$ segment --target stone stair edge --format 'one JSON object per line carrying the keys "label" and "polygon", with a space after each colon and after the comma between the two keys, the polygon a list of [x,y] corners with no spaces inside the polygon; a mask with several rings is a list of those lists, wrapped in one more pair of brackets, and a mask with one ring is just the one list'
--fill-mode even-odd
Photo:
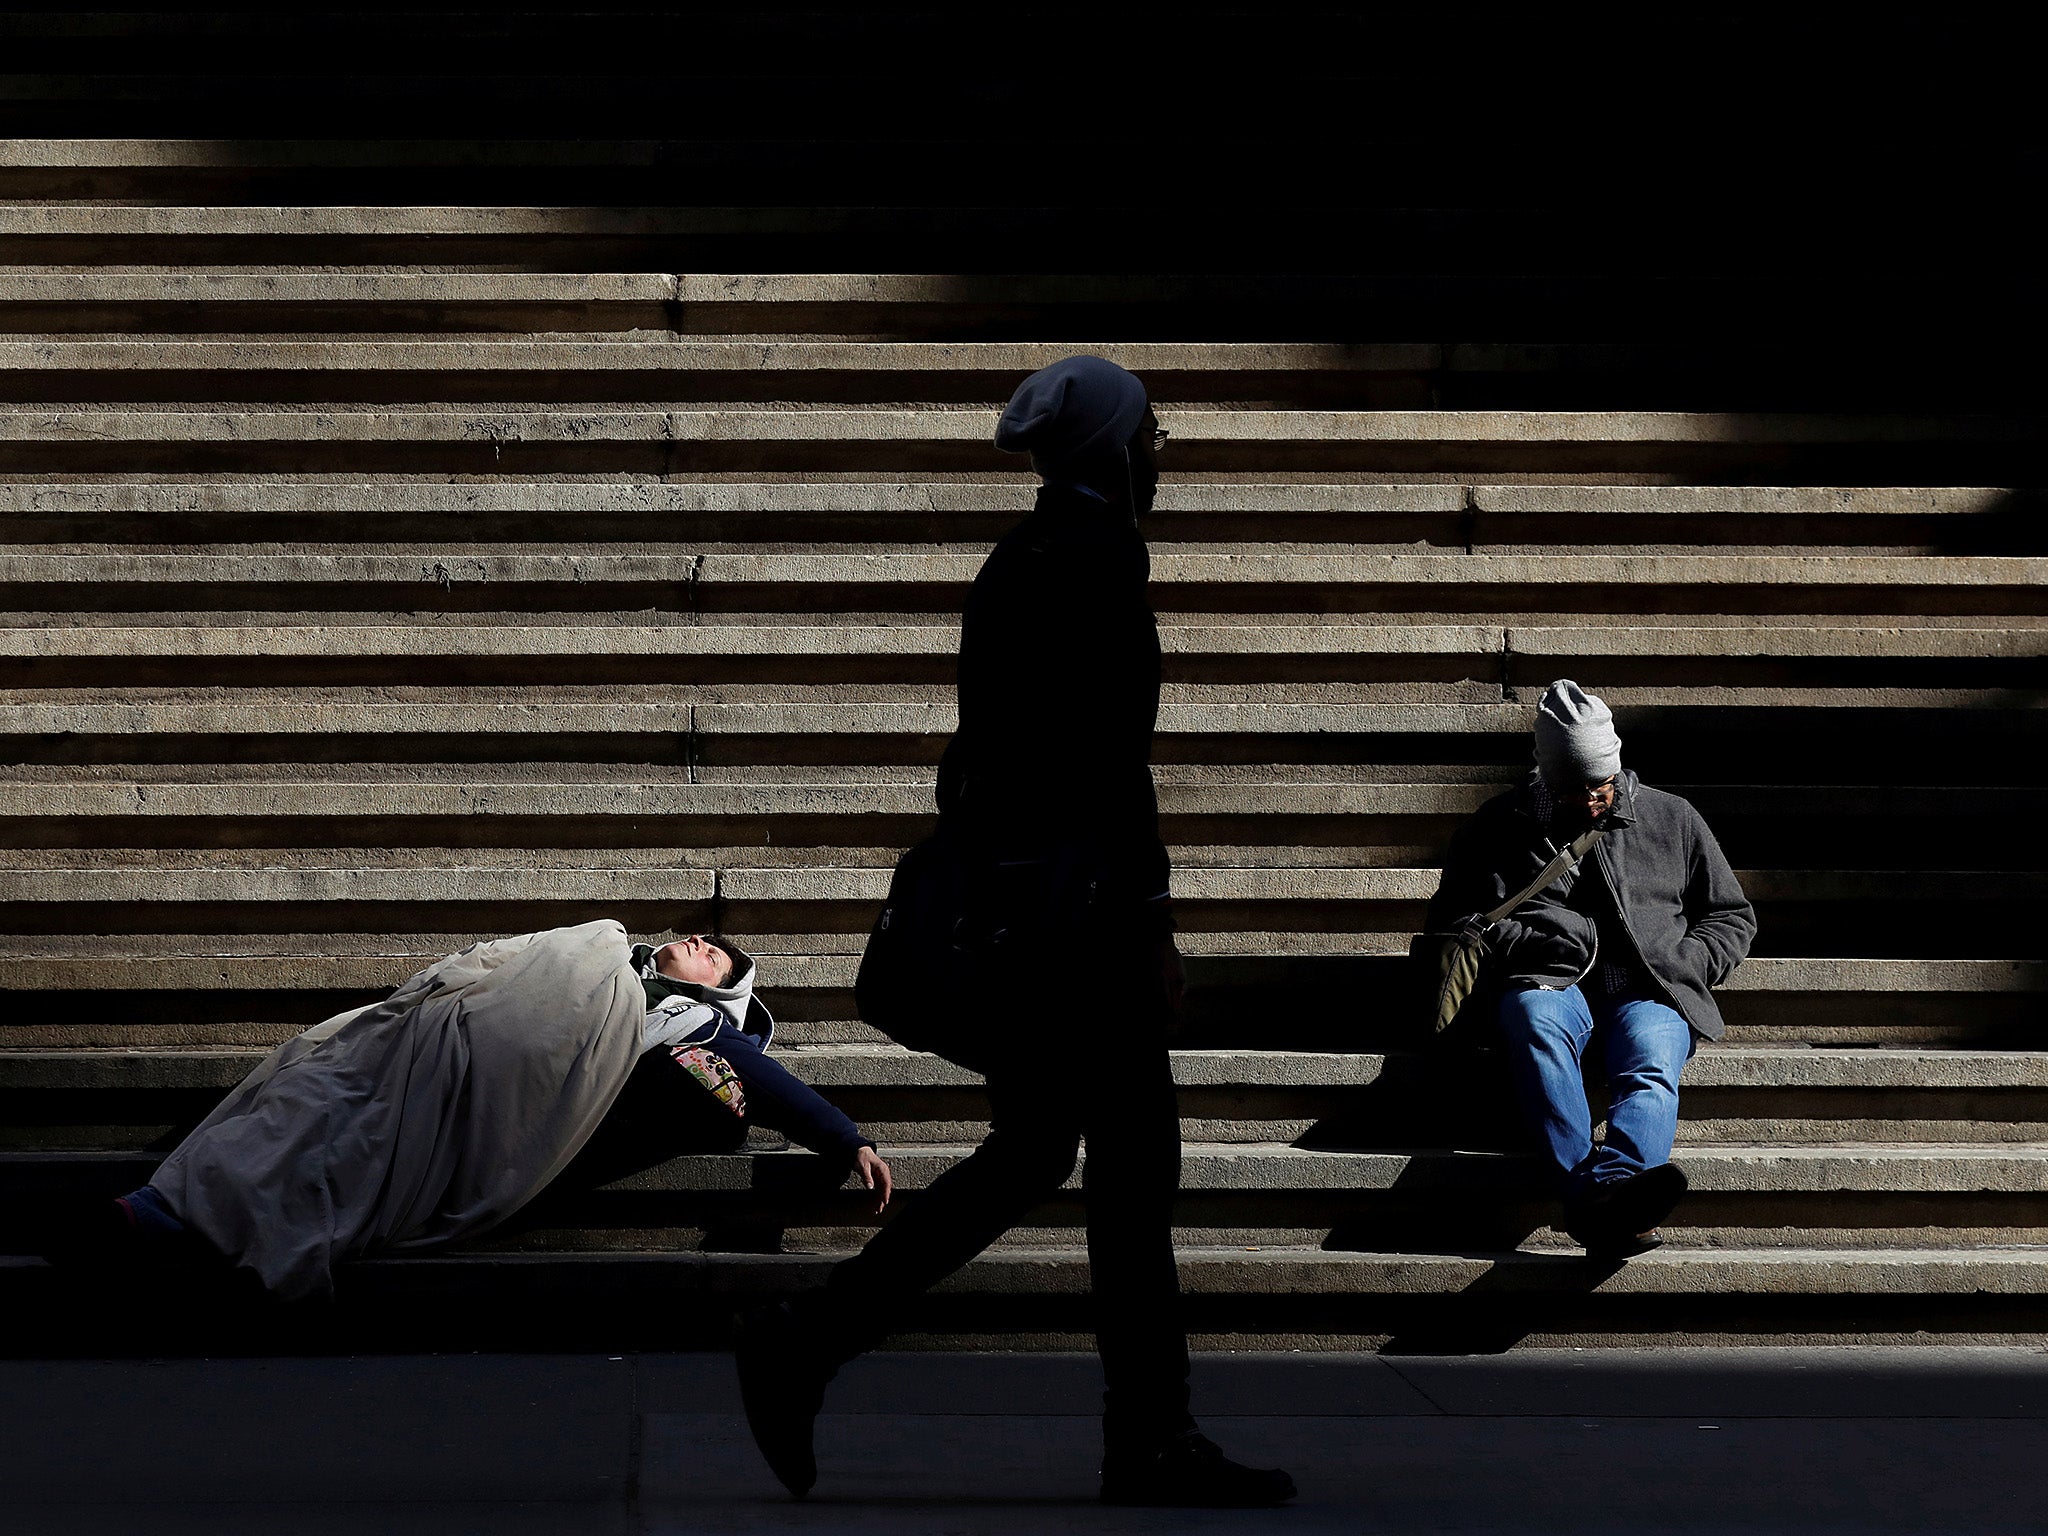
{"label": "stone stair edge", "polygon": [[[1462,1291],[1483,1276],[1497,1272],[1521,1289],[1555,1288],[1577,1294],[1589,1289],[1610,1293],[1680,1291],[1694,1287],[1736,1291],[1765,1276],[1805,1281],[1800,1289],[1849,1294],[1909,1288],[1918,1280],[1939,1291],[1991,1290],[2026,1295],[2041,1289],[2040,1271],[2048,1268],[2048,1248],[1984,1246],[1938,1249],[1688,1248],[1670,1245],[1595,1275],[1569,1256],[1527,1252],[1387,1253],[1301,1248],[1189,1247],[1177,1249],[1184,1286],[1197,1295],[1253,1290],[1245,1281],[1279,1284],[1289,1293],[1338,1288],[1378,1291],[1394,1281],[1409,1289],[1437,1280],[1443,1290]],[[464,1278],[496,1270],[508,1273],[601,1273],[645,1269],[676,1285],[696,1277],[729,1276],[744,1286],[813,1284],[844,1252],[752,1254],[662,1250],[616,1250],[593,1253],[454,1253],[380,1257],[357,1261],[362,1275]],[[1061,1281],[1062,1289],[1086,1289],[1086,1249],[1073,1247],[995,1252],[978,1258],[939,1288],[948,1294],[980,1288],[1002,1291],[1034,1289],[1033,1281]],[[0,1274],[24,1275],[49,1268],[38,1258],[0,1254]]]}
{"label": "stone stair edge", "polygon": [[[1035,490],[1028,479],[1012,473],[981,482],[925,481],[909,476],[854,482],[608,482],[564,484],[401,482],[241,484],[198,480],[164,484],[90,480],[0,483],[0,515],[61,511],[341,510],[462,511],[748,510],[937,512],[953,510],[1019,512],[1029,510]],[[1679,515],[1974,515],[2000,506],[2015,493],[2000,486],[1897,487],[1618,485],[1544,486],[1262,481],[1249,479],[1161,485],[1158,511],[1229,511],[1459,513],[1469,509],[1498,514],[1597,513]]]}
{"label": "stone stair edge", "polygon": [[[302,768],[257,776],[169,778],[98,777],[72,783],[8,777],[0,769],[0,818],[74,816],[293,818],[438,817],[536,817],[546,819],[634,816],[921,816],[931,812],[931,780],[852,782],[828,778],[754,783],[689,782],[645,775],[637,779],[583,779],[561,774],[524,779],[421,782],[310,775]],[[1277,776],[1262,780],[1218,774],[1159,785],[1163,816],[1444,816],[1469,814],[1510,786],[1508,781],[1409,783]],[[2027,814],[2040,808],[2048,786],[1736,785],[1666,785],[1658,786],[1731,815],[1821,807],[1836,815],[1942,814],[1962,795],[1975,813]]]}
{"label": "stone stair edge", "polygon": [[[1888,1090],[2048,1089],[2048,1050],[1748,1045],[1723,1041],[1700,1053],[1688,1067],[1685,1088]],[[204,1046],[29,1048],[9,1046],[0,1034],[0,1088],[226,1088],[268,1053],[261,1047]],[[1175,1047],[1172,1054],[1176,1085],[1184,1089],[1257,1087],[1327,1089],[1356,1087],[1378,1081],[1390,1063],[1418,1063],[1428,1058],[1421,1050],[1351,1051]],[[821,1088],[945,1089],[978,1086],[980,1075],[933,1056],[889,1043],[798,1044],[778,1048],[778,1054],[800,1077]]]}
{"label": "stone stair edge", "polygon": [[[314,404],[229,410],[140,409],[127,405],[21,408],[0,406],[0,442],[121,441],[229,441],[321,441],[523,442],[897,441],[985,446],[999,398],[984,404],[862,407],[834,404],[776,409],[750,403],[710,408],[511,406],[499,403],[422,408]],[[1995,412],[1886,413],[1710,411],[1221,409],[1186,407],[1162,400],[1181,442],[1307,443],[1518,442],[1710,445],[1833,443],[1876,446],[1904,441],[2034,442],[2048,433],[2038,416]]]}
{"label": "stone stair edge", "polygon": [[[1871,1143],[1830,1145],[1690,1143],[1679,1148],[1677,1160],[1690,1176],[1693,1195],[1948,1195],[1986,1197],[2048,1195],[2048,1143]],[[1543,1193],[1551,1184],[1534,1154],[1441,1147],[1349,1149],[1252,1142],[1188,1142],[1182,1146],[1180,1188],[1182,1197],[1237,1194],[1320,1195],[1403,1193],[1423,1189]],[[681,1155],[603,1186],[606,1190],[687,1195],[746,1194],[817,1198],[858,1186],[821,1179],[826,1161],[808,1151],[745,1151]],[[120,1169],[154,1162],[159,1154],[124,1151],[0,1151],[0,1171]],[[974,1146],[912,1143],[886,1149],[899,1191],[919,1190],[974,1151]],[[1079,1191],[1086,1150],[1062,1191]]]}
{"label": "stone stair edge", "polygon": [[[543,735],[556,733],[712,737],[865,735],[937,737],[953,730],[953,705],[931,699],[870,700],[783,698],[682,697],[665,701],[491,700],[484,689],[457,689],[451,698],[382,699],[289,694],[280,697],[245,688],[230,696],[75,702],[0,693],[0,733],[329,734],[338,731],[385,733]],[[1965,724],[2006,738],[2031,739],[2044,711],[1988,698],[1954,699],[1912,690],[1898,700],[1820,691],[1718,690],[1664,697],[1608,688],[1617,722],[1640,729],[1667,723],[1670,706],[1681,705],[1696,729],[1785,731],[1807,725],[1834,731],[1848,718],[1867,716],[1870,722]],[[1529,707],[1523,704],[1306,701],[1230,705],[1174,702],[1162,701],[1157,733],[1163,737],[1269,733],[1527,736]],[[1814,711],[1827,710],[1825,726],[1814,725]]]}
{"label": "stone stair edge", "polygon": [[[311,948],[288,937],[257,952],[230,949],[231,941],[205,946],[143,935],[124,935],[122,955],[79,949],[79,938],[9,940],[0,960],[0,995],[92,987],[129,991],[205,989],[209,986],[259,990],[388,988],[406,976],[475,940],[475,935],[449,934],[408,950],[353,954]],[[1747,961],[1722,985],[1722,992],[1991,996],[2048,992],[2048,961],[2021,958],[1926,960],[1762,957]],[[1362,960],[1396,965],[1406,958],[1405,935],[1368,935],[1369,948],[1354,935],[1343,949],[1329,953],[1275,955],[1272,949],[1224,949],[1212,942],[1243,944],[1245,935],[1182,934],[1182,947],[1200,970],[1223,969],[1246,961],[1295,967]],[[846,951],[793,953],[778,949],[772,937],[754,942],[768,985],[779,991],[843,991],[851,985],[858,962],[859,934],[848,934]]]}
{"label": "stone stair edge", "polygon": [[[393,615],[365,615],[366,622],[307,621],[249,624],[246,615],[228,614],[221,623],[122,623],[123,614],[66,614],[61,622],[0,628],[0,658],[204,657],[261,660],[314,657],[710,656],[738,658],[808,655],[860,658],[948,655],[958,648],[958,623],[771,623],[739,618],[714,624],[663,624],[590,622],[591,615],[553,624],[392,622]],[[1646,657],[1710,660],[1958,659],[2048,656],[2048,628],[1947,625],[1799,624],[1613,626],[1597,621],[1574,627],[1335,623],[1177,623],[1162,619],[1158,632],[1166,655],[1252,659],[1269,656]]]}
{"label": "stone stair edge", "polygon": [[[0,902],[177,903],[191,901],[250,903],[438,901],[574,902],[725,901],[772,903],[877,903],[886,895],[891,871],[886,866],[704,866],[673,868],[592,864],[554,867],[342,862],[329,865],[247,862],[231,865],[174,857],[186,850],[156,850],[154,863],[103,868],[96,849],[90,865],[51,868],[47,856],[26,867],[0,867]],[[1174,871],[1172,894],[1181,902],[1422,902],[1434,895],[1441,870],[1432,866],[1249,864],[1181,867]],[[2026,900],[2048,895],[2048,873],[2024,870],[1787,868],[1736,870],[1751,901]]]}
{"label": "stone stair edge", "polygon": [[[964,585],[973,579],[988,548],[978,543],[911,550],[898,545],[797,553],[713,548],[702,553],[592,555],[568,550],[547,554],[443,554],[436,563],[431,546],[415,554],[133,553],[117,548],[18,553],[0,549],[0,581],[18,584],[78,582],[292,584],[511,582],[532,585],[602,581],[620,585]],[[2033,585],[2048,578],[2048,556],[2003,555],[1593,553],[1587,554],[1469,553],[1322,543],[1303,547],[1168,545],[1152,553],[1152,583],[1166,589],[1180,583],[1254,588],[1262,584],[1491,585],[1536,583],[1965,586]]]}

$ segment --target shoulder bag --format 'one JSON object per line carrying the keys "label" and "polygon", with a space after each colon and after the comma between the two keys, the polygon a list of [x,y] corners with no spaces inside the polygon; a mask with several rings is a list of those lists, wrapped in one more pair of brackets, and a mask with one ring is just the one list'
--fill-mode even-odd
{"label": "shoulder bag", "polygon": [[1459,1018],[1479,984],[1486,953],[1483,934],[1493,924],[1505,918],[1580,863],[1604,834],[1605,828],[1594,827],[1557,852],[1529,884],[1495,909],[1469,920],[1454,934],[1417,934],[1409,949],[1431,984],[1429,1005],[1431,1037],[1442,1037]]}

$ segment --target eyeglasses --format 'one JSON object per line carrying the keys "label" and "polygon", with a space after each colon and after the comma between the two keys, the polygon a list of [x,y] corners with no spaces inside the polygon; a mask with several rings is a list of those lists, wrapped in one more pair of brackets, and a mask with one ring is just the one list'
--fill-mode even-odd
{"label": "eyeglasses", "polygon": [[1583,785],[1580,792],[1583,798],[1589,798],[1605,794],[1616,787],[1619,775],[1611,775],[1604,780]]}

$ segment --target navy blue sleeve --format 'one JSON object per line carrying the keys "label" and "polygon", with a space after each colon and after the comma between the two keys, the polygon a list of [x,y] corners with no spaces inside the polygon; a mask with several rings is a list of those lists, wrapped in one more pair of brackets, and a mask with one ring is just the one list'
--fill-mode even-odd
{"label": "navy blue sleeve", "polygon": [[725,1060],[739,1079],[745,1094],[747,1118],[784,1134],[815,1153],[852,1158],[860,1148],[874,1145],[843,1112],[801,1081],[764,1051],[757,1040],[723,1023],[705,1047]]}

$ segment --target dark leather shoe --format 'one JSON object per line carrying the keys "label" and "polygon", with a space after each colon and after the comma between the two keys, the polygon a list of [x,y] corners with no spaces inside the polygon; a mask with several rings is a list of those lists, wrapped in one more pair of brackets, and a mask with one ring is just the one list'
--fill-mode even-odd
{"label": "dark leather shoe", "polygon": [[804,1498],[817,1480],[813,1435],[825,1387],[835,1372],[813,1351],[804,1347],[788,1304],[780,1303],[753,1309],[737,1319],[735,1357],[745,1415],[757,1445],[774,1474],[795,1497]]}
{"label": "dark leather shoe", "polygon": [[1101,1498],[1104,1503],[1145,1506],[1239,1508],[1274,1506],[1294,1497],[1297,1490],[1289,1474],[1277,1469],[1254,1469],[1229,1460],[1218,1447],[1199,1432],[1191,1430],[1168,1441],[1165,1445],[1145,1452],[1111,1451],[1103,1461]]}
{"label": "dark leather shoe", "polygon": [[1670,1215],[1689,1187],[1685,1174],[1674,1164],[1669,1163],[1599,1186],[1589,1198],[1567,1204],[1561,1228],[1596,1257],[1627,1257],[1657,1247],[1663,1242],[1655,1229]]}

